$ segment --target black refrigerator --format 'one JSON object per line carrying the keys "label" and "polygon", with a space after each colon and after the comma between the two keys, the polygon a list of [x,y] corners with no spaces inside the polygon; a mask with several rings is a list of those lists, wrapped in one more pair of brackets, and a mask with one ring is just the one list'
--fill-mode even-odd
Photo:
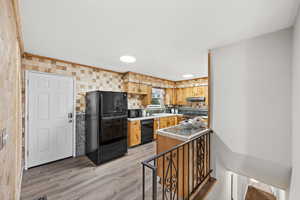
{"label": "black refrigerator", "polygon": [[93,91],[86,94],[86,153],[90,160],[94,162],[97,165],[108,161],[121,156],[127,153],[127,114],[128,110],[127,105],[127,93],[119,92],[97,91]]}

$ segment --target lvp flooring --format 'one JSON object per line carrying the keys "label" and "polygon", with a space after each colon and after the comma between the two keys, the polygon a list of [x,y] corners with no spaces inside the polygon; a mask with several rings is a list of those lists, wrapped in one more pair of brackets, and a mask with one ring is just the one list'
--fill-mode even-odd
{"label": "lvp flooring", "polygon": [[[22,183],[21,200],[32,200],[46,195],[48,200],[138,200],[142,199],[142,167],[141,162],[156,153],[156,144],[154,142],[143,145],[129,149],[127,155],[96,167],[88,158],[84,156],[75,158],[71,158],[55,162],[27,170],[24,174]],[[151,182],[151,174],[150,170],[146,170],[147,174],[146,183],[146,188],[150,196]]]}

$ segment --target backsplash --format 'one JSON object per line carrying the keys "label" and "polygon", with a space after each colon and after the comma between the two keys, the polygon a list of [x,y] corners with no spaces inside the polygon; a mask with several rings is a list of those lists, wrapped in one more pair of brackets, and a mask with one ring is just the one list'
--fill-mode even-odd
{"label": "backsplash", "polygon": [[[58,61],[50,58],[37,56],[29,54],[24,54],[22,61],[22,75],[23,79],[22,90],[23,102],[25,102],[25,97],[24,70],[30,70],[70,76],[76,77],[76,112],[85,112],[85,93],[89,91],[98,90],[119,92],[124,91],[124,82],[135,82],[150,85],[153,87],[166,88],[178,88],[198,86],[203,85],[207,85],[207,78],[202,78],[176,82],[136,73],[132,72],[125,73],[120,73],[89,66],[71,63],[72,62]],[[142,102],[142,98],[140,95],[128,94],[128,109],[143,108]]]}
{"label": "backsplash", "polygon": [[[100,69],[88,67],[80,65],[61,62],[56,61],[49,59],[35,57],[33,56],[29,56],[25,54],[25,55],[22,61],[23,73],[23,82],[24,80],[24,70],[31,70],[50,73],[63,75],[72,76],[76,78],[76,112],[85,112],[85,93],[89,91],[97,90],[112,91],[117,91],[115,92],[123,91],[123,85],[122,74],[114,72],[111,72]],[[24,83],[23,86],[22,91],[24,95],[25,93]]]}
{"label": "backsplash", "polygon": [[142,104],[142,97],[139,95],[132,94],[128,94],[128,109],[141,109],[145,107]]}

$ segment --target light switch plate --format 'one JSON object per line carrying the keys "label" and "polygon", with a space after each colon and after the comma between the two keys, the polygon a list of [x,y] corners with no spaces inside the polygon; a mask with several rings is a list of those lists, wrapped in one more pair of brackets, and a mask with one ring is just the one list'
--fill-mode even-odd
{"label": "light switch plate", "polygon": [[3,128],[1,129],[0,130],[0,151],[4,148],[6,144],[8,139],[8,135],[6,129],[7,128]]}
{"label": "light switch plate", "polygon": [[0,129],[0,151],[4,148],[3,141],[3,129]]}

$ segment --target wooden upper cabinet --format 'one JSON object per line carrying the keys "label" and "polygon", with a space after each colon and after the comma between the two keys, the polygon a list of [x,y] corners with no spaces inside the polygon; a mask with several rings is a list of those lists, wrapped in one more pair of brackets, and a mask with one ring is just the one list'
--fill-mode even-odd
{"label": "wooden upper cabinet", "polygon": [[150,105],[152,101],[152,87],[150,86],[146,86],[146,91],[147,89],[146,94],[143,98],[142,100],[142,104],[145,106]]}
{"label": "wooden upper cabinet", "polygon": [[132,82],[129,82],[125,83],[125,91],[128,93],[137,94],[141,94],[146,95],[148,90],[147,85],[143,84],[136,83]]}
{"label": "wooden upper cabinet", "polygon": [[203,91],[202,87],[193,87],[192,90],[192,97],[196,97],[203,96]]}
{"label": "wooden upper cabinet", "polygon": [[176,103],[176,98],[175,89],[173,88],[166,88],[165,91],[165,104],[168,105],[175,105]]}
{"label": "wooden upper cabinet", "polygon": [[184,97],[183,94],[184,96],[184,88],[177,88],[176,91],[176,104],[179,105],[184,105],[184,99],[183,101]]}
{"label": "wooden upper cabinet", "polygon": [[139,120],[135,120],[137,121],[128,121],[128,145],[129,147],[141,144],[141,125]]}

